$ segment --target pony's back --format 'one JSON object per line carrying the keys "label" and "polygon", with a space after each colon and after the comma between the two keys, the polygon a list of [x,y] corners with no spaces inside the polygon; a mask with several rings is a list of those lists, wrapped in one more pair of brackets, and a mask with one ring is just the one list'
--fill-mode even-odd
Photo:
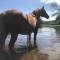
{"label": "pony's back", "polygon": [[18,14],[22,14],[22,11],[19,11],[15,9],[11,9],[13,10],[8,10],[4,13],[13,13]]}

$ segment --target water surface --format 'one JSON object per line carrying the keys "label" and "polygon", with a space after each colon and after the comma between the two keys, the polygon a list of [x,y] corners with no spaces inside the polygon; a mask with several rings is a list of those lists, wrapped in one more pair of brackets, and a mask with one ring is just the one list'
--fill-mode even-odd
{"label": "water surface", "polygon": [[[32,36],[31,41],[32,46],[30,50],[28,50],[27,45],[27,35],[21,35],[19,34],[16,42],[14,47],[15,47],[14,51],[13,52],[12,54],[8,49],[8,51],[9,53],[6,52],[8,46],[9,40],[10,42],[10,37],[12,36],[8,35],[6,40],[5,43],[5,50],[6,48],[5,52],[2,53],[4,54],[0,53],[2,54],[1,57],[2,55],[1,60],[5,60],[2,58],[5,58],[7,60],[10,58],[10,60],[14,60],[12,59],[17,60],[60,60],[60,27],[42,27],[41,29],[39,28],[37,36],[37,41],[36,39],[37,45],[36,49],[35,47],[34,49],[34,42],[33,44],[34,40],[33,39],[34,35],[32,32],[31,38]],[[8,58],[5,57],[10,57]],[[3,57],[3,55],[4,55],[4,56]]]}

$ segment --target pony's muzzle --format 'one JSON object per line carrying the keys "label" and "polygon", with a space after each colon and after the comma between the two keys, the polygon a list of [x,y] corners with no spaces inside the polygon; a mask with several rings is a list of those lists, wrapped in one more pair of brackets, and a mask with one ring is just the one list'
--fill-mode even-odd
{"label": "pony's muzzle", "polygon": [[47,19],[49,19],[49,16],[47,16]]}

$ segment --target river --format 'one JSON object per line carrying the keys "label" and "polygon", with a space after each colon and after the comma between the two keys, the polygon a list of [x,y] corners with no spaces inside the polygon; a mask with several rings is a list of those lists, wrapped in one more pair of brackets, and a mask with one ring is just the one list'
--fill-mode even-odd
{"label": "river", "polygon": [[34,40],[33,39],[34,35],[32,32],[31,38],[32,36],[31,40],[31,44],[32,46],[30,50],[28,50],[27,45],[27,35],[21,35],[19,34],[16,42],[14,47],[15,47],[13,51],[9,51],[8,48],[8,44],[10,40],[10,37],[12,36],[8,35],[5,42],[5,50],[2,51],[4,52],[0,52],[0,60],[60,60],[60,27],[41,27],[43,28],[39,28],[37,36],[36,44],[37,42],[36,46],[37,44],[37,47],[35,49],[33,45],[35,44],[33,44]]}

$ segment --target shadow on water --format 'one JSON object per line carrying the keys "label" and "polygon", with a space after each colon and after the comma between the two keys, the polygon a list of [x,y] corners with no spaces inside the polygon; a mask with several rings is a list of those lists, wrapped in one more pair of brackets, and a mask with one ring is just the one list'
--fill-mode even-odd
{"label": "shadow on water", "polygon": [[60,26],[56,26],[54,27],[56,31],[56,33],[60,38]]}
{"label": "shadow on water", "polygon": [[46,60],[48,56],[47,54],[41,54],[37,52],[37,46],[36,48],[31,46],[28,48],[25,46],[20,46],[20,48],[9,49],[7,50],[1,50],[0,48],[0,60]]}
{"label": "shadow on water", "polygon": [[[25,47],[23,48],[18,48],[17,51],[14,47],[14,49],[10,49],[6,50],[8,49],[4,50],[5,49],[1,50],[0,48],[0,60],[20,60],[20,59],[23,55],[24,54],[26,53],[26,48]],[[18,50],[19,52],[17,52]],[[20,50],[21,51],[19,51],[19,50]]]}
{"label": "shadow on water", "polygon": [[7,46],[2,50],[0,48],[0,60],[60,60],[60,27],[42,27],[42,28],[38,30],[37,39],[36,43],[36,47],[34,47],[33,40],[33,34],[32,32],[31,44],[30,44],[28,48],[27,46],[27,36],[25,36],[19,35],[15,44],[15,45],[14,49],[11,50],[7,47],[9,42],[10,34],[6,40],[5,44],[6,43],[5,45]]}

